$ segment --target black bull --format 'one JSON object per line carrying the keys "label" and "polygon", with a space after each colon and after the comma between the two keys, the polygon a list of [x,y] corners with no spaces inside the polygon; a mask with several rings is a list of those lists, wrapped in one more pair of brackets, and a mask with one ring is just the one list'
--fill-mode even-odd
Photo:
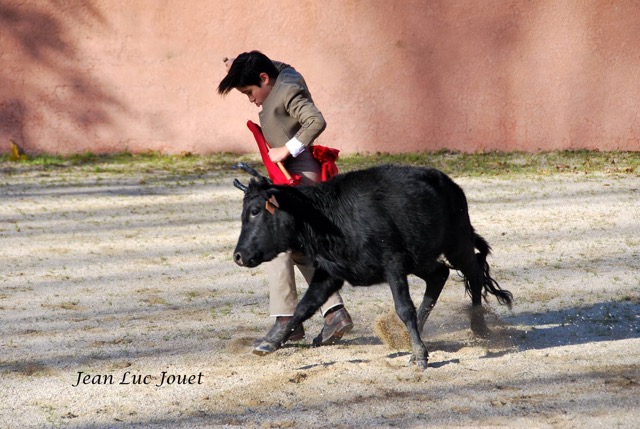
{"label": "black bull", "polygon": [[[390,285],[397,314],[407,327],[412,345],[412,360],[421,368],[426,368],[428,353],[419,335],[443,288],[451,267],[462,272],[465,278],[465,287],[472,299],[471,328],[476,335],[486,335],[487,329],[481,309],[482,299],[489,291],[502,304],[511,306],[512,296],[491,277],[486,259],[491,250],[487,241],[475,232],[470,222],[466,198],[462,189],[443,173],[435,169],[385,165],[339,175],[329,181],[312,186],[291,187],[274,185],[264,178],[252,179],[248,187],[234,181],[245,193],[242,214],[242,228],[234,254],[234,261],[241,266],[254,267],[287,250],[302,252],[316,268],[312,281],[285,329],[271,338],[265,338],[258,350],[265,354],[273,352],[285,342],[295,327],[311,317],[330,296],[341,288],[345,280],[354,286],[366,286],[386,282]],[[407,274],[417,275],[427,283],[424,298],[417,312],[409,293]],[[442,260],[443,255],[449,265]]]}

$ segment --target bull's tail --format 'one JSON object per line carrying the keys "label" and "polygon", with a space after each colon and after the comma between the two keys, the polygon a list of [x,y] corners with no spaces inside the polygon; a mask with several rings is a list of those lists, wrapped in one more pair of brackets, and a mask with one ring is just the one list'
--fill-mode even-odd
{"label": "bull's tail", "polygon": [[[513,298],[512,293],[500,287],[496,280],[491,277],[489,264],[486,260],[491,251],[490,245],[488,243],[483,237],[474,232],[475,240],[475,248],[479,251],[476,255],[479,265],[482,270],[482,274],[483,296],[486,301],[487,292],[495,296],[499,303],[503,305],[507,305],[511,309]],[[465,285],[469,287],[467,280],[465,278]]]}

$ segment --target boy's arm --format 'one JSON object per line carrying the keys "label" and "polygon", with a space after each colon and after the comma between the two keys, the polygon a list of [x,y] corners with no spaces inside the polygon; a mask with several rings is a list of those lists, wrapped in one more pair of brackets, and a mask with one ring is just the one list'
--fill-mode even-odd
{"label": "boy's arm", "polygon": [[296,134],[286,145],[290,152],[295,157],[303,151],[323,132],[326,127],[326,122],[322,114],[318,109],[310,98],[307,91],[298,86],[290,86],[286,104],[285,108],[291,117],[295,118],[300,123],[301,127]]}

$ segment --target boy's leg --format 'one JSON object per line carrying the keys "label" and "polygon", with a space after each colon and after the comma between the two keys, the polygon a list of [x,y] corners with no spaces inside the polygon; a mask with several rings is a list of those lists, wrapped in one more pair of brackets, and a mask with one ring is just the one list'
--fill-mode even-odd
{"label": "boy's leg", "polygon": [[290,316],[294,313],[298,300],[294,272],[293,263],[290,252],[283,252],[274,259],[265,264],[265,268],[269,286],[269,309],[271,317],[284,316]]}
{"label": "boy's leg", "polygon": [[[310,284],[315,270],[312,266],[308,265],[306,260],[303,255],[295,254],[291,257],[293,261],[302,274],[308,284]],[[327,315],[328,312],[336,307],[345,305],[338,291],[329,297],[329,298],[321,307],[321,313],[323,317]]]}
{"label": "boy's leg", "polygon": [[[321,311],[325,321],[323,328],[319,335],[313,341],[313,345],[317,346],[335,343],[353,328],[353,323],[348,311],[344,307],[344,303],[338,291],[330,296],[328,300],[321,306]],[[300,254],[293,254],[292,259],[305,278],[309,285],[313,277],[314,269],[311,265],[307,263],[306,258]]]}
{"label": "boy's leg", "polygon": [[[290,252],[284,252],[279,255],[273,260],[265,264],[265,268],[269,285],[269,305],[270,315],[275,318],[274,324],[268,333],[262,338],[258,338],[254,343],[254,347],[258,347],[262,343],[264,339],[272,336],[285,326],[288,321],[293,314],[298,301],[293,268],[293,262],[291,258]],[[297,341],[303,339],[305,335],[302,324],[294,330],[288,341]]]}
{"label": "boy's leg", "polygon": [[301,184],[307,185],[311,185],[320,181],[321,179],[321,168],[319,162],[313,157],[312,148],[309,148],[300,154],[295,158],[289,157],[285,162],[285,166],[291,174],[299,174],[301,177]]}
{"label": "boy's leg", "polygon": [[[333,343],[341,338],[341,337],[352,329],[353,323],[349,314],[344,306],[344,304],[339,292],[335,292],[320,309],[325,320],[322,332],[312,341],[315,346]],[[312,148],[309,148],[295,158],[289,157],[285,163],[286,168],[292,173],[301,175],[303,184],[309,185],[319,182],[321,178],[321,168],[319,162],[313,157]],[[308,284],[311,282],[314,270],[301,254],[294,254],[292,258],[300,270]]]}
{"label": "boy's leg", "polygon": [[[269,286],[269,304],[270,314],[272,317],[293,315],[298,302],[294,269],[294,262],[309,285],[313,276],[314,271],[313,267],[307,266],[304,259],[301,255],[296,255],[296,260],[292,259],[291,252],[283,252],[274,259],[265,264]],[[332,309],[338,306],[343,306],[344,304],[339,292],[335,292],[321,308],[322,315],[324,316]]]}

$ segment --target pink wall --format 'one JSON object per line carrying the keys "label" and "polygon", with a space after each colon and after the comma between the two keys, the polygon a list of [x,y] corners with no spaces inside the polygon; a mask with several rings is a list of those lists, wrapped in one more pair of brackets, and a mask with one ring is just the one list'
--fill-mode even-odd
{"label": "pink wall", "polygon": [[256,149],[244,122],[257,119],[257,109],[236,91],[221,99],[214,90],[225,72],[220,58],[257,48],[273,58],[291,63],[306,76],[315,100],[329,123],[319,142],[339,148],[344,152],[393,152],[447,149],[464,151],[577,149],[640,150],[640,3],[635,1],[573,0],[558,1],[338,0],[188,0],[181,2],[166,0],[0,0],[0,151],[6,152],[10,136],[23,144],[27,151],[52,153],[145,151],[209,153],[219,151],[248,152]]}

